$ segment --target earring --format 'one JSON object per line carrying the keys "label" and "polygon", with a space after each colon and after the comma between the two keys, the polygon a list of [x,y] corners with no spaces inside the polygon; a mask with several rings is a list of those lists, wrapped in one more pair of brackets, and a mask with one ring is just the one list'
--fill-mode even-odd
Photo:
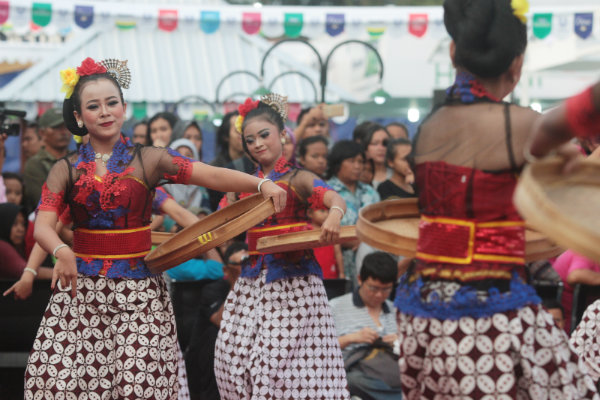
{"label": "earring", "polygon": [[83,123],[82,121],[78,121],[77,124],[79,128],[83,128]]}
{"label": "earring", "polygon": [[286,140],[283,136],[281,139],[282,146],[283,145],[287,144],[286,143]]}

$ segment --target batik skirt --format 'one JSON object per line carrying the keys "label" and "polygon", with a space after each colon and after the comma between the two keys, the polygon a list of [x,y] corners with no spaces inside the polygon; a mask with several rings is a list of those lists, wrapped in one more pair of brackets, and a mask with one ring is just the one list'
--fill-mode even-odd
{"label": "batik skirt", "polygon": [[215,375],[222,400],[265,399],[349,399],[343,360],[322,280],[312,275],[279,280],[266,284],[266,269],[257,279],[239,278],[227,298],[215,350]]}
{"label": "batik skirt", "polygon": [[407,400],[422,399],[444,399],[479,400],[504,399],[599,399],[594,383],[568,345],[566,333],[556,326],[551,315],[538,304],[481,318],[466,317],[443,320],[417,317],[399,312],[398,319],[400,350],[400,365],[403,399]]}
{"label": "batik skirt", "polygon": [[571,335],[570,343],[576,352],[589,369],[590,374],[597,383],[600,379],[600,299],[588,306],[579,324],[575,330]]}
{"label": "batik skirt", "polygon": [[30,354],[25,376],[25,399],[177,399],[178,389],[178,349],[174,317],[171,302],[162,276],[140,279],[114,279],[80,274],[77,279],[77,296],[72,300],[71,290],[58,288],[54,291],[44,315]]}

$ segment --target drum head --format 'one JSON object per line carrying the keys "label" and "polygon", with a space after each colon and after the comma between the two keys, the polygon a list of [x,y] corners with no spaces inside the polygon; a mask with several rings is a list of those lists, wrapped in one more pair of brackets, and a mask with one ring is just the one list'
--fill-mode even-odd
{"label": "drum head", "polygon": [[[416,252],[419,230],[420,215],[416,198],[389,200],[369,205],[360,211],[356,229],[358,238],[371,246],[391,253],[408,257],[414,257]],[[526,253],[525,260],[529,262],[542,259],[546,259],[560,254],[563,250],[557,246],[541,233],[533,231],[528,227],[526,231]]]}
{"label": "drum head", "polygon": [[152,273],[159,273],[178,265],[207,251],[235,237],[261,222],[275,212],[272,200],[265,200],[259,193],[245,198],[209,215],[201,220],[179,232],[161,244],[145,257],[145,262]]}
{"label": "drum head", "polygon": [[293,251],[326,246],[349,242],[357,239],[355,226],[343,226],[340,230],[340,234],[337,240],[330,242],[319,242],[321,231],[320,229],[269,236],[258,239],[256,249],[262,253],[271,253]]}
{"label": "drum head", "polygon": [[549,158],[531,164],[526,167],[516,188],[514,198],[514,203],[529,225],[557,243],[562,247],[570,249],[600,263],[600,203],[595,200],[600,199],[600,161],[594,160],[583,160],[576,170],[568,174],[561,173],[565,162],[560,158]]}

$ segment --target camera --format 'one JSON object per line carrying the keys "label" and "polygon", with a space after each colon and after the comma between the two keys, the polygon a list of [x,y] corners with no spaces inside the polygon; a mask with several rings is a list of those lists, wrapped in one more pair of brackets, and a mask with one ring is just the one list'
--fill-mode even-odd
{"label": "camera", "polygon": [[1,125],[0,126],[0,134],[5,134],[9,136],[18,136],[20,132],[20,124],[16,123],[5,123]]}
{"label": "camera", "polygon": [[19,118],[23,118],[27,115],[25,111],[16,110],[12,110],[4,108],[4,103],[0,103],[0,134],[6,134],[9,136],[18,136],[20,132],[20,123],[5,123],[6,116],[14,116]]}

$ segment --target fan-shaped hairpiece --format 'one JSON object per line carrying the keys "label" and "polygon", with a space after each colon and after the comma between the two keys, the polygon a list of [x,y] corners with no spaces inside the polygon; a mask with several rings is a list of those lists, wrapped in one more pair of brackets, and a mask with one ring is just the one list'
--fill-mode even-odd
{"label": "fan-shaped hairpiece", "polygon": [[123,61],[111,58],[111,59],[102,60],[98,63],[106,68],[107,72],[115,78],[121,87],[121,88],[128,89],[130,84],[131,78],[131,74],[129,69],[127,66],[127,60]]}
{"label": "fan-shaped hairpiece", "polygon": [[278,94],[270,93],[262,96],[261,101],[274,109],[279,113],[285,123],[286,119],[287,121],[288,109],[287,96],[283,96]]}

